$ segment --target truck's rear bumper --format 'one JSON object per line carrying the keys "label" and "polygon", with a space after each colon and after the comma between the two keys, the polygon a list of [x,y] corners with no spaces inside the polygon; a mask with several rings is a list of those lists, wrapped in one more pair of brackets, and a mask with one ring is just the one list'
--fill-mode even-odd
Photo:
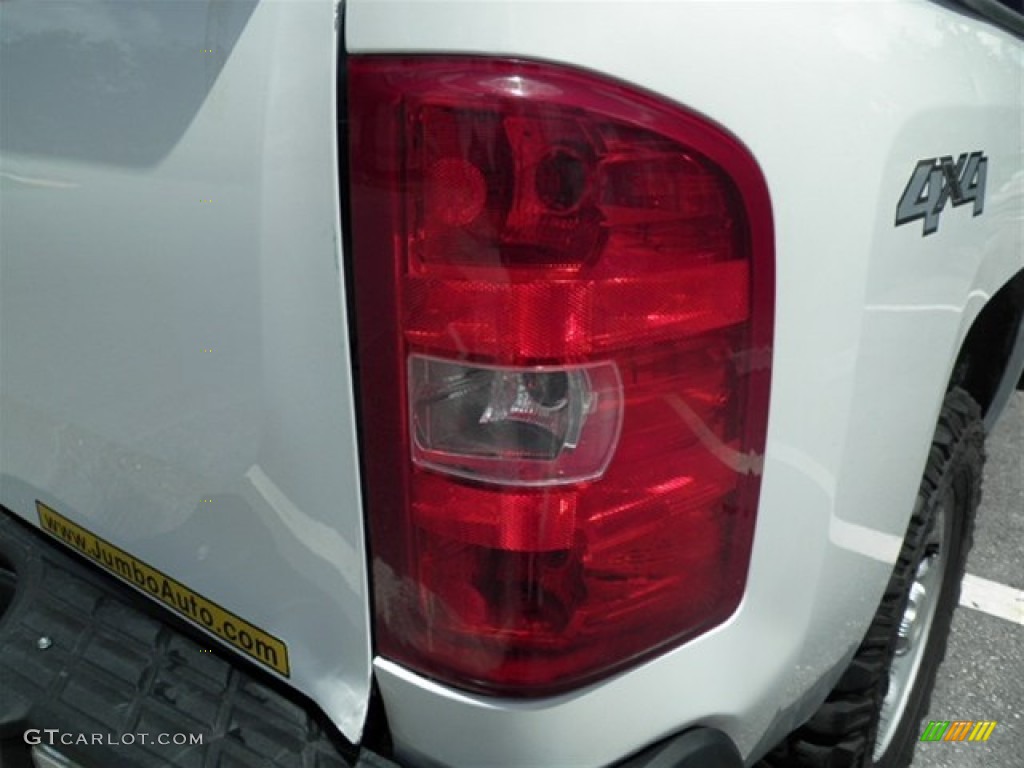
{"label": "truck's rear bumper", "polygon": [[201,637],[175,626],[132,590],[78,560],[7,513],[0,510],[0,764],[5,768],[29,765],[31,746],[49,747],[80,766],[126,766],[202,768],[255,765],[378,768],[395,765],[346,742],[303,701],[268,687],[252,672],[223,657],[212,642],[204,646]]}

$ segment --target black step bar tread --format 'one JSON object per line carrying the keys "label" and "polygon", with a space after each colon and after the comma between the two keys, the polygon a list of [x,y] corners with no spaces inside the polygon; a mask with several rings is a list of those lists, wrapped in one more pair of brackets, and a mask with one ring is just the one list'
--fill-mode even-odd
{"label": "black step bar tread", "polygon": [[[0,739],[5,755],[25,742],[25,732],[47,744],[82,766],[109,768],[385,768],[396,764],[348,743],[297,695],[293,698],[267,685],[243,663],[231,663],[216,649],[205,648],[175,625],[175,620],[161,620],[159,609],[128,587],[76,558],[40,533],[0,509],[0,577],[6,581],[8,600],[0,593]],[[202,744],[157,744],[157,734],[202,734]],[[105,743],[63,744],[58,739],[81,741],[80,734]],[[11,571],[15,573],[14,600],[9,600]],[[50,735],[41,729],[59,729],[60,734]]]}

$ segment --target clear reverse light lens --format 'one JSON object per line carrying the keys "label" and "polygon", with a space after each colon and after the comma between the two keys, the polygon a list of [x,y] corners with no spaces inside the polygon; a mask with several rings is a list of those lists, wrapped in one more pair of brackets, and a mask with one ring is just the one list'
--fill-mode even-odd
{"label": "clear reverse light lens", "polygon": [[615,363],[608,362],[579,366],[506,367],[471,365],[419,355],[410,355],[408,372],[413,461],[418,465],[448,474],[484,482],[526,486],[557,485],[575,483],[600,477],[611,460],[620,431],[622,415],[621,381]]}

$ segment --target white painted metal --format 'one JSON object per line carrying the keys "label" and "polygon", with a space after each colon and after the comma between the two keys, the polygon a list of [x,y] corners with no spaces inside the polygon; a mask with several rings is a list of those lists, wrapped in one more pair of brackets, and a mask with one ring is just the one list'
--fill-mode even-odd
{"label": "white painted metal", "polygon": [[[404,753],[451,765],[530,766],[599,766],[692,723],[721,727],[748,756],[776,717],[785,713],[856,646],[877,604],[910,514],[944,389],[959,345],[986,300],[1024,265],[1024,147],[1021,142],[1024,47],[1019,39],[943,6],[926,2],[621,2],[405,2],[350,0],[347,10],[347,48],[354,53],[399,51],[503,54],[570,64],[614,76],[693,108],[735,133],[752,151],[764,170],[772,194],[777,232],[777,316],[768,453],[753,559],[745,599],[729,623],[650,663],[585,691],[541,702],[494,701],[445,689],[379,658],[375,664],[395,739]],[[918,160],[983,150],[989,159],[985,212],[975,219],[968,206],[946,208],[937,233],[924,238],[920,221],[894,228],[895,208]]]}
{"label": "white painted metal", "polygon": [[316,700],[350,739],[360,738],[367,703],[370,673],[367,586],[346,322],[342,296],[336,133],[336,23],[334,2],[3,2],[0,93],[0,502],[32,522],[36,499],[288,643],[292,684]]}

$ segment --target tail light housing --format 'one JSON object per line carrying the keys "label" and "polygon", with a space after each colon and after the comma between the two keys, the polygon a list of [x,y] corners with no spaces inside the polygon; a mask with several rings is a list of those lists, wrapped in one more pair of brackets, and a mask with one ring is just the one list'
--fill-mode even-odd
{"label": "tail light housing", "polygon": [[773,236],[769,197],[759,169],[743,145],[708,120],[620,82],[555,66],[487,57],[349,57],[351,212],[362,433],[373,571],[377,652],[432,678],[466,689],[519,697],[554,693],[595,680],[705,632],[734,613],[744,590],[755,518],[767,422],[774,287]]}

